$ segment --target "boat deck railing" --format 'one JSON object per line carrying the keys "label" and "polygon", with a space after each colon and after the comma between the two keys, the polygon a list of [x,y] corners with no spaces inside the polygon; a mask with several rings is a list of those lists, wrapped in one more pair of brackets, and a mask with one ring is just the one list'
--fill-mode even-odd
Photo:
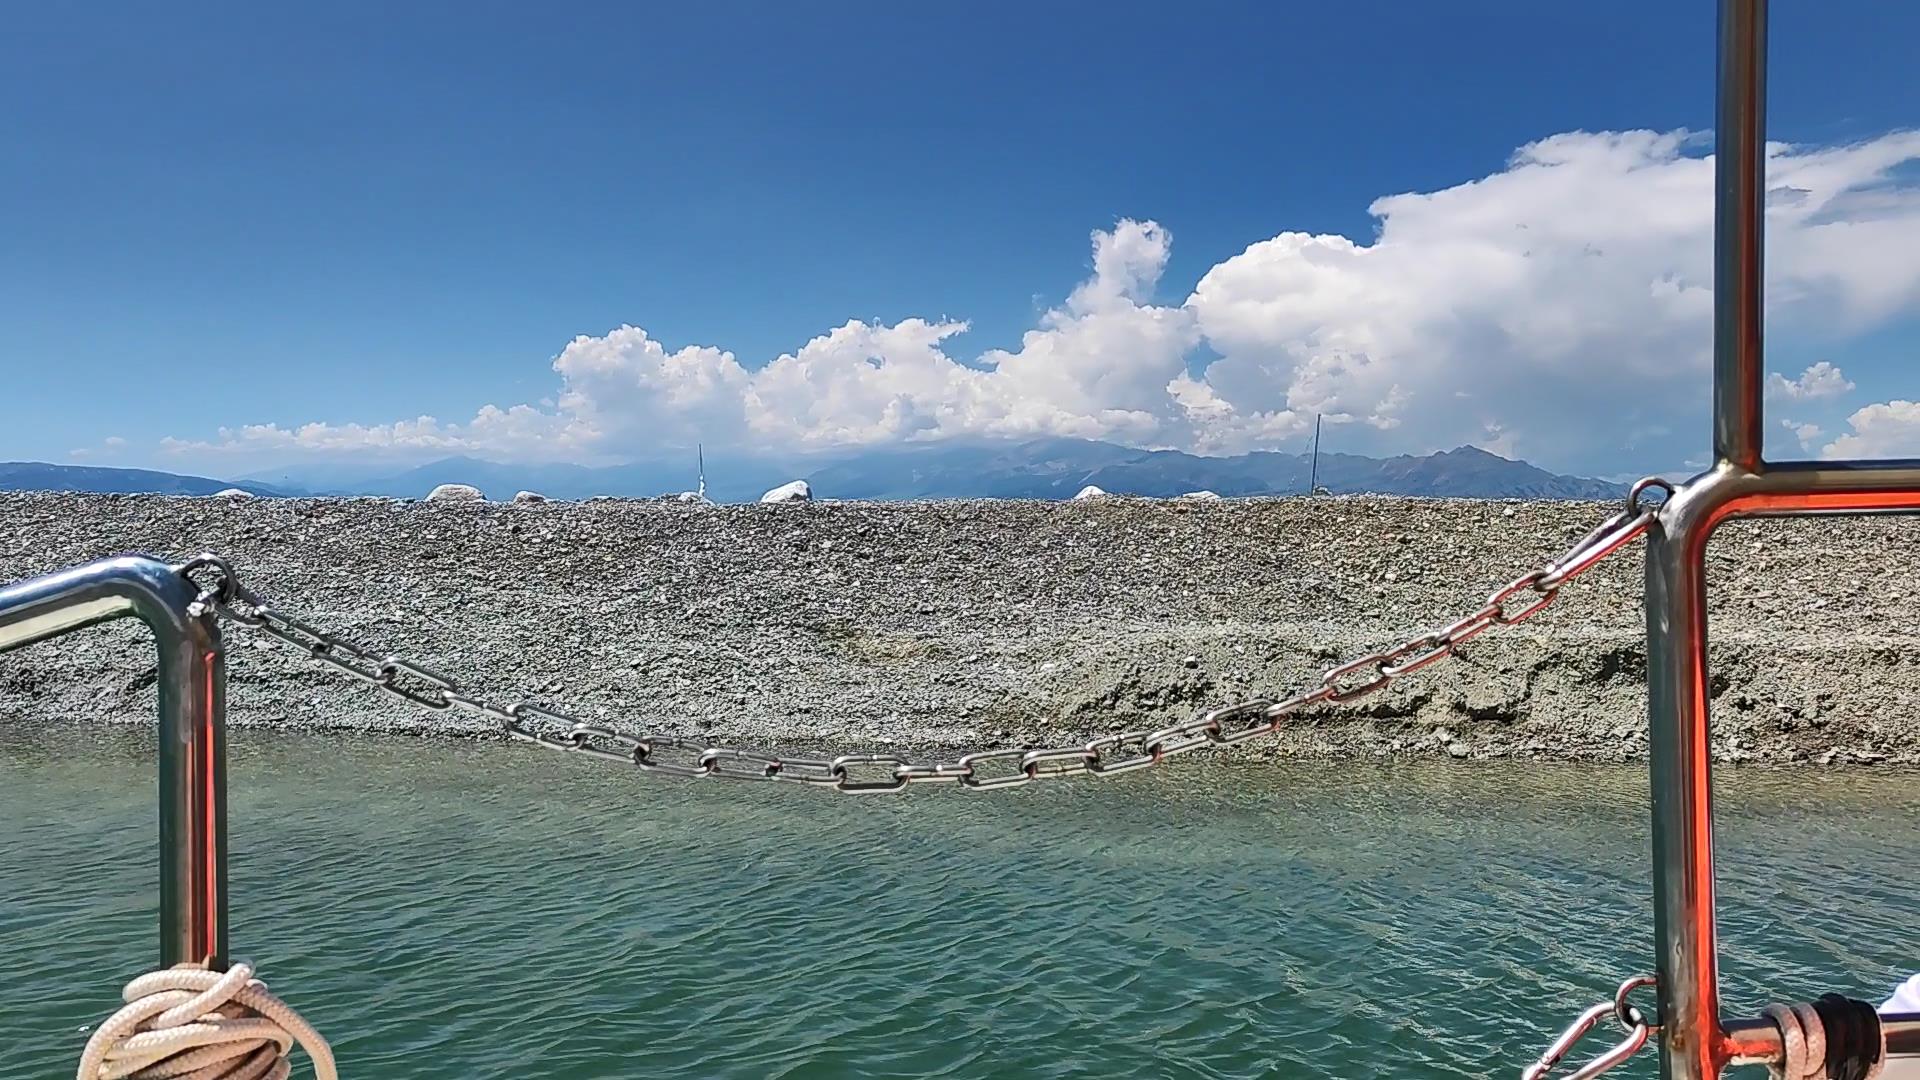
{"label": "boat deck railing", "polygon": [[[1711,756],[1708,743],[1709,683],[1706,551],[1716,527],[1732,518],[1920,511],[1920,461],[1768,462],[1764,456],[1764,250],[1766,195],[1767,0],[1721,0],[1719,12],[1715,182],[1713,468],[1685,484],[1663,507],[1648,537],[1645,601],[1647,636],[1656,955],[1663,1076],[1670,1080],[1717,1078],[1726,1064],[1779,1060],[1781,1032],[1770,1020],[1722,1021],[1718,992]],[[1911,1018],[1893,1024],[1902,1049],[1920,1052]]]}
{"label": "boat deck railing", "polygon": [[[239,621],[312,648],[314,656],[412,701],[438,708],[459,705],[502,717],[508,733],[557,749],[619,759],[654,771],[724,778],[790,779],[852,791],[897,790],[917,782],[962,782],[973,788],[1006,786],[1061,773],[1131,771],[1188,750],[1256,735],[1296,708],[1360,697],[1451,652],[1454,646],[1494,625],[1515,624],[1550,603],[1559,585],[1637,535],[1648,539],[1644,601],[1647,635],[1655,952],[1653,976],[1627,981],[1614,1000],[1591,1010],[1555,1044],[1555,1060],[1611,1014],[1630,1030],[1628,1039],[1570,1075],[1593,1077],[1653,1041],[1665,1080],[1711,1080],[1731,1065],[1782,1062],[1791,1036],[1776,1018],[1724,1018],[1719,997],[1709,707],[1706,551],[1718,525],[1735,518],[1920,512],[1920,461],[1767,461],[1763,453],[1766,0],[1721,0],[1715,168],[1714,465],[1647,511],[1634,501],[1561,560],[1507,585],[1483,609],[1438,631],[1331,669],[1318,687],[1292,700],[1236,705],[1171,728],[1056,750],[990,751],[951,765],[916,766],[892,754],[853,755],[826,762],[789,762],[750,752],[698,747],[684,764],[648,760],[653,748],[687,750],[683,741],[636,739],[580,723],[553,738],[519,726],[542,709],[489,706],[424,668],[389,656],[361,668],[369,654],[339,655],[344,643],[284,615],[274,624],[263,605]],[[0,652],[59,636],[112,618],[137,617],[152,630],[158,652],[159,812],[161,964],[227,965],[225,658],[216,610],[233,614],[191,575],[196,568],[132,555],[98,562],[0,589]],[[1920,1057],[1920,1014],[1879,1018],[1889,1055]],[[974,765],[1011,755],[1015,773],[984,781]],[[1650,1015],[1629,1003],[1628,994],[1650,985],[1658,1002]],[[1544,1076],[1554,1066],[1544,1057],[1527,1075]],[[401,676],[424,681],[425,691],[399,685]],[[1223,719],[1254,723],[1223,728]]]}
{"label": "boat deck railing", "polygon": [[227,855],[225,725],[225,651],[219,625],[199,601],[199,590],[178,567],[141,555],[103,560],[0,589],[0,652],[56,637],[108,620],[132,616],[151,629],[158,653],[158,720],[161,967],[196,962],[223,969],[227,955]]}

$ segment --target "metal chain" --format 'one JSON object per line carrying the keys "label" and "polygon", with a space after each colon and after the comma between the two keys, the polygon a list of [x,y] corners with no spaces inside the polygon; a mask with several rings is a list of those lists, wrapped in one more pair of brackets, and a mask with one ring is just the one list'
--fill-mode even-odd
{"label": "metal chain", "polygon": [[[1348,704],[1379,692],[1398,679],[1452,654],[1458,647],[1492,627],[1518,625],[1553,604],[1563,586],[1650,528],[1660,504],[1641,505],[1643,493],[1656,487],[1672,497],[1673,485],[1657,477],[1634,484],[1624,506],[1557,558],[1497,589],[1479,609],[1433,630],[1327,669],[1311,687],[1283,700],[1259,699],[1212,709],[1182,724],[1110,734],[1076,746],[982,750],[942,763],[917,763],[892,752],[850,754],[829,758],[791,757],[758,750],[712,746],[683,736],[632,734],[580,720],[524,700],[496,706],[449,677],[402,657],[365,646],[277,609],[243,586],[226,560],[204,554],[179,568],[202,589],[196,606],[300,648],[315,660],[417,706],[436,710],[461,709],[489,717],[512,739],[677,776],[801,783],[852,793],[896,792],[917,784],[952,783],[975,790],[1017,787],[1037,780],[1077,774],[1114,775],[1149,767],[1208,745],[1232,745],[1275,732],[1289,714],[1320,703]],[[561,729],[558,736],[542,732],[546,725]]]}

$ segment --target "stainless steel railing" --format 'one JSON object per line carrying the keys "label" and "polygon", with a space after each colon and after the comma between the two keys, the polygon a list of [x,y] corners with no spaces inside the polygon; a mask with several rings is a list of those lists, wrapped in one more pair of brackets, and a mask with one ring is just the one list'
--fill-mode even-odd
{"label": "stainless steel railing", "polygon": [[[1778,1061],[1782,1053],[1780,1029],[1771,1019],[1759,1018],[1726,1021],[1721,1025],[1728,1065],[1764,1064]],[[1880,1024],[1889,1057],[1920,1057],[1920,1014],[1881,1014]]]}
{"label": "stainless steel railing", "polygon": [[[1728,1064],[1778,1060],[1781,1034],[1769,1020],[1721,1022],[1718,989],[1707,643],[1705,556],[1709,539],[1720,523],[1739,517],[1920,511],[1920,461],[1768,463],[1762,454],[1763,440],[1766,0],[1720,0],[1715,174],[1716,212],[1713,468],[1686,484],[1662,506],[1648,535],[1646,594],[1656,947],[1662,1074],[1668,1080],[1711,1080]],[[1890,1052],[1920,1052],[1911,1018],[1899,1018],[1887,1027]]]}
{"label": "stainless steel railing", "polygon": [[[1713,433],[1717,463],[1663,504],[1648,532],[1646,586],[1656,954],[1662,1075],[1669,1080],[1713,1080],[1729,1064],[1778,1060],[1781,1035],[1769,1020],[1721,1020],[1718,990],[1705,569],[1706,544],[1721,523],[1739,517],[1920,511],[1920,461],[1768,463],[1763,451],[1766,0],[1720,0],[1719,109],[1716,131],[1715,374]],[[225,962],[224,656],[214,622],[195,613],[196,590],[176,569],[151,558],[131,557],[100,562],[0,590],[0,652],[129,614],[151,626],[159,651],[161,894],[162,960]],[[1897,1016],[1886,1027],[1891,1052],[1920,1054],[1920,1020]]]}
{"label": "stainless steel railing", "polygon": [[143,555],[108,559],[0,588],[0,652],[57,637],[109,620],[132,615],[151,628],[158,651],[159,814],[161,966],[198,961],[223,969],[227,961],[225,699],[225,655],[217,622],[198,611],[196,587],[175,567]]}

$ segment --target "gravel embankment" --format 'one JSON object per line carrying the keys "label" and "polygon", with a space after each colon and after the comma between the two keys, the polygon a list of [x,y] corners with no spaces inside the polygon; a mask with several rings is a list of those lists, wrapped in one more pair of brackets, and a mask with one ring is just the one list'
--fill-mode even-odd
{"label": "gravel embankment", "polygon": [[[1212,503],[1131,500],[701,507],[659,502],[446,505],[386,500],[280,500],[0,493],[0,583],[130,550],[179,559],[206,549],[228,556],[257,591],[321,625],[417,659],[502,701],[526,694],[580,716],[638,730],[782,746],[1001,746],[1061,742],[1183,718],[1202,705],[1296,690],[1336,658],[1393,642],[1471,609],[1493,588],[1556,553],[1608,511],[1594,504],[1357,498],[1232,500]],[[1831,763],[1920,762],[1920,635],[1915,629],[1914,524],[1891,519],[1732,524],[1714,542],[1715,750],[1725,759]],[[1606,761],[1645,754],[1640,552],[1635,547],[1571,586],[1556,607],[1520,628],[1486,633],[1461,653],[1354,707],[1313,709],[1250,754],[1527,756]],[[153,668],[137,626],[126,622],[0,657],[0,723],[151,722]],[[230,630],[233,725],[470,735],[483,727],[467,714],[410,711],[249,631]]]}

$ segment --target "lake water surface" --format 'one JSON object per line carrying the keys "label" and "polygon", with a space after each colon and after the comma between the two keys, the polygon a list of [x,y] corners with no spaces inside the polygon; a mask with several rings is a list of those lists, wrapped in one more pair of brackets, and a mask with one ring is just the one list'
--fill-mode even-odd
{"label": "lake water surface", "polygon": [[[348,1078],[997,1078],[1512,1077],[1570,1017],[1651,962],[1645,769],[1533,764],[1234,766],[1194,759],[1112,781],[1087,778],[992,794],[928,788],[892,799],[659,779],[528,748],[419,742],[364,743],[236,731],[232,747],[233,947],[331,1038]],[[120,984],[156,961],[153,763],[144,740],[83,729],[40,734],[0,730],[0,1036],[10,1077],[70,1077],[87,1025],[112,1011]],[[1719,791],[1725,996],[1740,1011],[1838,988],[1876,999],[1914,968],[1913,868],[1920,863],[1920,776],[1814,771],[1723,771]],[[1650,1060],[1615,1075],[1651,1076]]]}

